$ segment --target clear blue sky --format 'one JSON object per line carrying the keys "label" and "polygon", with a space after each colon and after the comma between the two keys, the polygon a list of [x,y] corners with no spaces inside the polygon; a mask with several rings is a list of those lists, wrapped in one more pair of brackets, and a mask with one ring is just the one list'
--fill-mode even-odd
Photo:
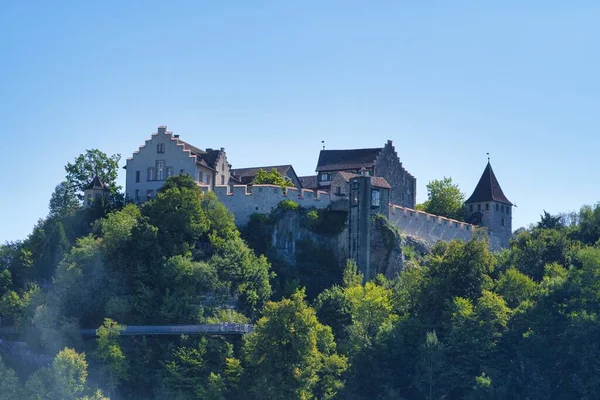
{"label": "clear blue sky", "polygon": [[162,124],[198,147],[225,147],[233,167],[292,163],[299,175],[313,173],[322,139],[328,148],[381,147],[387,139],[392,139],[405,166],[418,179],[418,201],[425,200],[427,181],[450,175],[469,196],[486,164],[486,151],[491,153],[493,167],[508,198],[519,206],[514,212],[514,229],[536,221],[544,208],[553,213],[572,210],[600,200],[600,43],[600,2],[529,1],[483,2],[345,1],[37,1],[5,0],[0,3],[0,116],[2,145],[0,149],[0,242],[25,238],[37,220],[47,215],[48,201],[55,185],[64,178],[64,165],[86,149],[97,148],[109,154],[122,153],[123,161]]}

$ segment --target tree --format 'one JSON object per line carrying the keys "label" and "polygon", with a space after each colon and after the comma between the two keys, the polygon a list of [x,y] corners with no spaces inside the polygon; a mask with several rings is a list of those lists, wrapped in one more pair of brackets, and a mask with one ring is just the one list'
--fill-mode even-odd
{"label": "tree", "polygon": [[118,342],[119,335],[126,327],[106,317],[103,324],[96,331],[97,338],[96,340],[97,344],[96,355],[103,363],[103,367],[106,377],[106,386],[111,396],[120,383],[128,378],[127,369],[127,365],[125,357]]}
{"label": "tree", "polygon": [[417,362],[416,375],[416,385],[425,396],[426,399],[430,400],[443,398],[443,394],[438,386],[440,378],[442,374],[444,366],[444,348],[443,344],[439,342],[436,331],[426,333],[425,343],[421,346],[421,350],[419,358]]}
{"label": "tree", "polygon": [[291,187],[296,187],[288,177],[284,177],[275,167],[268,172],[261,168],[257,174],[255,175],[253,183],[256,184],[271,184],[281,186],[282,188]]}
{"label": "tree", "polygon": [[253,398],[260,399],[293,399],[332,398],[342,387],[340,376],[347,368],[347,360],[336,353],[336,345],[330,328],[321,324],[317,319],[314,310],[306,304],[303,291],[298,291],[289,298],[276,303],[270,302],[266,305],[262,317],[256,324],[254,332],[244,337],[245,382]]}
{"label": "tree", "polygon": [[[119,168],[120,154],[116,154],[109,156],[98,149],[87,150],[87,151],[76,158],[73,163],[67,163],[65,169],[67,174],[66,179],[69,186],[77,190],[82,191],[92,180],[96,175],[102,180],[109,190],[111,194],[116,194],[120,188],[116,183]],[[76,194],[80,200],[83,200],[83,193]]]}
{"label": "tree", "polygon": [[21,390],[21,386],[18,378],[13,370],[5,366],[1,356],[0,359],[0,400],[15,400],[20,398],[19,394]]}
{"label": "tree", "polygon": [[[231,378],[234,382],[241,373],[238,361],[233,358],[233,346],[221,339],[202,337],[196,346],[183,346],[173,350],[172,359],[166,365],[167,374],[165,382],[172,394],[172,398],[183,399],[220,399],[226,390],[226,382]],[[223,379],[221,374],[228,378]]]}
{"label": "tree", "polygon": [[49,203],[49,216],[53,217],[57,216],[62,217],[67,216],[72,214],[81,208],[81,203],[77,196],[76,190],[77,189],[66,181],[62,182],[56,186]]}
{"label": "tree", "polygon": [[[209,227],[209,222],[202,207],[202,192],[197,186],[190,188],[186,186],[173,186],[163,191],[159,192],[155,199],[144,204],[142,211],[148,218],[151,225],[158,227],[158,240],[166,256],[184,254],[196,245],[197,241],[206,233]],[[173,182],[168,181],[169,185]]]}
{"label": "tree", "polygon": [[541,219],[539,223],[538,221],[537,228],[542,229],[558,229],[563,227],[562,219],[560,215],[554,216],[550,214],[544,210],[541,216],[540,215]]}
{"label": "tree", "polygon": [[65,348],[58,353],[50,367],[43,367],[39,369],[29,377],[25,385],[24,394],[23,398],[35,400],[107,400],[98,389],[92,393],[87,386],[88,366],[84,353],[81,354],[70,348]]}
{"label": "tree", "polygon": [[428,200],[421,204],[417,205],[417,209],[433,214],[450,218],[463,221],[465,217],[464,212],[465,193],[461,192],[457,184],[453,183],[451,178],[445,177],[441,180],[432,180],[427,184]]}

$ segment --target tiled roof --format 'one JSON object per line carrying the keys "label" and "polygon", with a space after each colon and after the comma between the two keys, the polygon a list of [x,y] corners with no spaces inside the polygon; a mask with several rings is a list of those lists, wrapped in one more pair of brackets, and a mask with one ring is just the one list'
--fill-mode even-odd
{"label": "tiled roof", "polygon": [[184,141],[180,139],[178,139],[180,143],[184,145],[184,149],[189,150],[190,150],[192,154],[197,155],[202,155],[206,154],[206,152]]}
{"label": "tiled roof", "polygon": [[[373,187],[377,187],[382,188],[391,189],[391,185],[382,177],[371,176],[371,184]],[[343,177],[346,182],[349,182],[351,178],[357,177],[361,175],[352,173],[341,171],[337,173],[339,174]]]}
{"label": "tiled roof", "polygon": [[257,173],[262,169],[269,173],[272,169],[276,169],[281,175],[285,177],[292,166],[290,165],[282,165],[278,166],[266,166],[258,167],[240,168],[232,169],[231,174],[233,175],[244,184],[252,184]]}
{"label": "tiled roof", "polygon": [[472,195],[467,199],[465,203],[474,203],[479,202],[494,201],[511,205],[513,204],[507,199],[502,190],[494,173],[489,161]]}
{"label": "tiled roof", "polygon": [[93,179],[83,190],[96,189],[108,190],[108,189],[102,180],[97,176],[96,175]]}
{"label": "tiled roof", "polygon": [[299,178],[302,188],[311,189],[318,189],[319,185],[318,184],[317,175],[310,175],[312,176],[307,176],[299,177]]}
{"label": "tiled roof", "polygon": [[372,167],[378,154],[382,151],[382,148],[372,148],[370,149],[333,150],[321,150],[316,170],[317,172],[328,171],[335,171],[353,169],[369,168]]}

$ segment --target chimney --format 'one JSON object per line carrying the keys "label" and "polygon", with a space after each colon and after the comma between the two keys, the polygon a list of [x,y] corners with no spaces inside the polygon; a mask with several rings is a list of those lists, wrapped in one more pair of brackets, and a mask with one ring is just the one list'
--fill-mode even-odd
{"label": "chimney", "polygon": [[392,146],[392,140],[387,140],[387,145]]}
{"label": "chimney", "polygon": [[159,126],[158,129],[158,134],[165,134],[166,132],[167,126],[166,126],[162,125],[164,126]]}
{"label": "chimney", "polygon": [[223,148],[222,146],[220,149],[221,152],[224,152],[225,150],[224,146]]}
{"label": "chimney", "polygon": [[179,138],[180,135],[178,134],[173,135],[174,138]]}

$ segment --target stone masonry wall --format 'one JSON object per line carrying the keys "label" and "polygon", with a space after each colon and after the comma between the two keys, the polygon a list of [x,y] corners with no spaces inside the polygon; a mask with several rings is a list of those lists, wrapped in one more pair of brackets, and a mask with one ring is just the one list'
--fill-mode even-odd
{"label": "stone masonry wall", "polygon": [[[252,214],[257,213],[267,214],[274,210],[282,200],[288,199],[297,202],[301,207],[308,208],[327,208],[330,204],[329,194],[325,192],[305,189],[301,191],[295,188],[287,188],[285,192],[280,186],[264,184],[259,185],[253,185],[251,189],[246,185],[234,185],[232,190],[227,186],[216,185],[214,189],[215,194],[234,216],[236,225],[241,227],[248,223]],[[209,190],[208,186],[201,186],[203,191]]]}
{"label": "stone masonry wall", "polygon": [[396,226],[402,234],[417,237],[432,245],[441,240],[448,241],[453,239],[457,239],[466,241],[471,240],[477,227],[473,225],[420,211],[391,204],[389,220],[392,225]]}
{"label": "stone masonry wall", "polygon": [[472,240],[476,232],[483,229],[487,232],[489,242],[491,250],[499,250],[503,248],[507,245],[501,236],[489,231],[485,228],[459,221],[427,213],[417,210],[390,204],[390,211],[389,220],[402,234],[419,238],[428,244],[432,245],[439,241],[449,241],[455,239],[465,241]]}
{"label": "stone masonry wall", "polygon": [[374,175],[385,178],[392,188],[391,197],[391,203],[410,208],[416,207],[416,179],[404,169],[399,159],[392,142],[388,140],[386,144],[375,161],[374,168]]}

